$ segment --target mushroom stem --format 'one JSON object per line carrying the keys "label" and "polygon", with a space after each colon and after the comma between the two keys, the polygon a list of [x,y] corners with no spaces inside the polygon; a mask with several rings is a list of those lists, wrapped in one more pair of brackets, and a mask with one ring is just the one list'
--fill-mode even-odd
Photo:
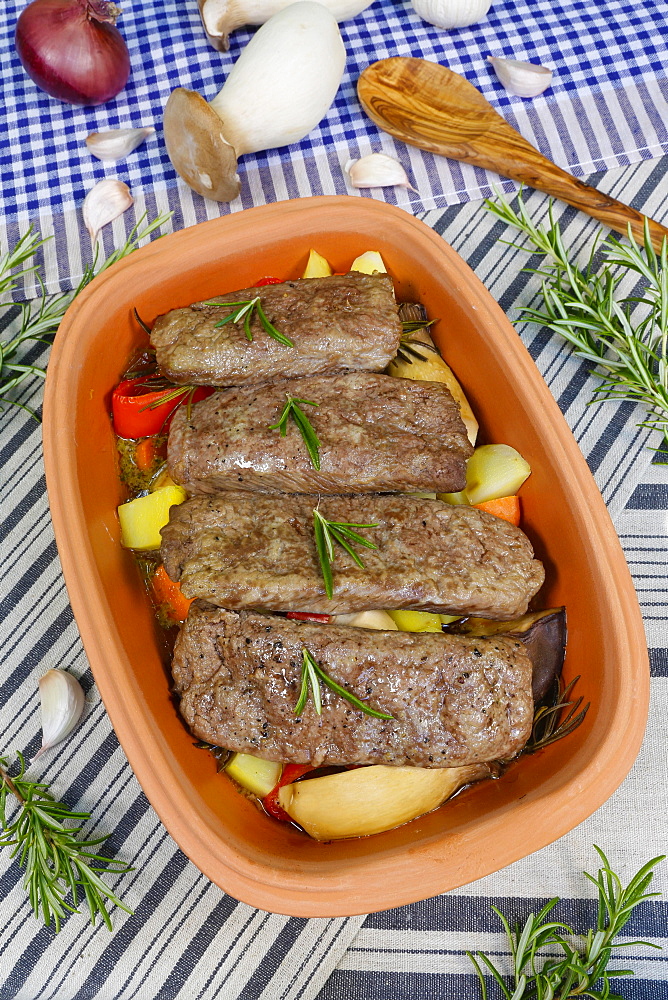
{"label": "mushroom stem", "polygon": [[209,104],[198,93],[179,88],[172,92],[165,108],[164,129],[166,147],[173,166],[190,187],[205,197],[220,201],[230,201],[239,194],[240,182],[237,172],[237,156],[299,142],[320,122],[329,109],[341,82],[345,61],[345,51],[336,20],[326,7],[311,0],[300,0],[277,13],[261,27],[242,52],[217,96]]}
{"label": "mushroom stem", "polygon": [[[219,51],[227,51],[229,47],[229,33],[244,25],[262,25],[274,15],[289,5],[293,0],[198,0],[199,11],[207,38],[212,46]],[[329,9],[338,22],[355,17],[369,6],[372,0],[319,0],[323,5]]]}

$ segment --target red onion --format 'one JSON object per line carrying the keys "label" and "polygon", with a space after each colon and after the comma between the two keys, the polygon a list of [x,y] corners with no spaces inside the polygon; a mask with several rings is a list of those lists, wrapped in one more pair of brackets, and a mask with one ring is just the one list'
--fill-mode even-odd
{"label": "red onion", "polygon": [[110,100],[125,86],[130,72],[129,54],[125,41],[114,24],[121,10],[109,0],[33,0],[22,12],[18,20],[15,39],[17,52],[24,68],[33,81],[48,94],[65,102],[82,105],[97,105]]}

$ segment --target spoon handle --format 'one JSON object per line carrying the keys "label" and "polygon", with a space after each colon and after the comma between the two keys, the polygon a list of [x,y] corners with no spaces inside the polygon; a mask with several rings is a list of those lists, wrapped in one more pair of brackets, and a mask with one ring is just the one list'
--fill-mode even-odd
{"label": "spoon handle", "polygon": [[644,241],[644,227],[647,222],[651,243],[656,251],[660,252],[664,240],[668,235],[668,229],[654,220],[647,217],[633,208],[581,181],[545,157],[529,143],[522,143],[523,162],[509,160],[505,165],[499,164],[497,155],[494,169],[502,174],[559,199],[594,218],[618,233],[627,235],[629,225],[634,237],[641,245]]}
{"label": "spoon handle", "polygon": [[[624,235],[629,225],[636,240],[643,243],[646,217],[639,212],[577,179],[544,156],[494,109],[478,89],[460,75],[443,66],[421,59],[406,57],[392,57],[372,64],[363,71],[358,81],[357,90],[362,107],[378,127],[406,143],[439,155],[469,163],[521,182],[562,200]],[[651,219],[646,220],[654,249],[660,251],[668,229]]]}

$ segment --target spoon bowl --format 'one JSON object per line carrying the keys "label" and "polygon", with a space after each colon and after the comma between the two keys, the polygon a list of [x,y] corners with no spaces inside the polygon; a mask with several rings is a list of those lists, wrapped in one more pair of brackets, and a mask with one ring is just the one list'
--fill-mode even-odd
{"label": "spoon bowl", "polygon": [[362,72],[357,85],[358,97],[366,113],[379,128],[406,143],[433,153],[472,164],[518,181],[558,198],[591,216],[618,232],[626,234],[629,225],[636,240],[643,242],[646,220],[654,249],[660,251],[667,229],[628,206],[577,179],[544,156],[501,117],[478,89],[461,76],[439,64],[416,58],[394,57],[374,62]]}

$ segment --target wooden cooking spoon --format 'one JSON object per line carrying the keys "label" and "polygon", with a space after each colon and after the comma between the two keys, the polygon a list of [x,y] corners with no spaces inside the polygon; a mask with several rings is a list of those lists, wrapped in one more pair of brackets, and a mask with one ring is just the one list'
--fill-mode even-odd
{"label": "wooden cooking spoon", "polygon": [[[645,217],[634,209],[580,181],[545,157],[504,120],[477,89],[460,75],[438,64],[415,58],[395,57],[374,62],[362,72],[357,85],[358,97],[367,114],[381,129],[406,143],[434,153],[476,165],[521,182],[556,197],[595,218],[616,231],[625,234],[629,223],[636,239],[642,243]],[[652,243],[658,251],[668,230],[653,220],[648,220]]]}

